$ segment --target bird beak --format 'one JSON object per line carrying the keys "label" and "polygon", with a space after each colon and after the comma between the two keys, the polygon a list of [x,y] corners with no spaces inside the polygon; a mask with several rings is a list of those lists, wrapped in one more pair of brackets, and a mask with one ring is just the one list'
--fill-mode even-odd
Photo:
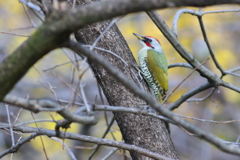
{"label": "bird beak", "polygon": [[144,41],[145,39],[146,38],[135,33],[133,33],[138,39]]}

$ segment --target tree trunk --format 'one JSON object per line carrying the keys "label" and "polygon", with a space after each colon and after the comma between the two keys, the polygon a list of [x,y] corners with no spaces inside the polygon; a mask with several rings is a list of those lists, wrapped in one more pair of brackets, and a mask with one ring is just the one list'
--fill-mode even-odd
{"label": "tree trunk", "polygon": [[[167,129],[164,122],[158,119],[146,116],[137,115],[124,113],[114,113],[115,117],[120,129],[125,142],[129,144],[132,144],[140,147],[145,148],[163,155],[174,159],[178,159],[175,149]],[[143,101],[131,93],[122,85],[111,76],[100,66],[94,63],[89,62],[96,77],[98,82],[102,88],[105,95],[110,105],[116,106],[135,107],[137,106],[136,102],[141,104],[145,103]],[[115,24],[105,34],[98,43],[97,46],[111,51],[115,53],[121,57],[129,64],[136,63],[130,50],[125,40]],[[109,25],[110,21],[106,21],[100,22],[84,27],[86,28],[81,29],[75,33],[75,37],[77,41],[85,44],[92,45],[106,27]],[[97,52],[113,64],[119,71],[124,73],[130,80],[134,81],[133,76],[130,71],[129,67],[124,64],[121,60],[112,54],[97,50]],[[134,160],[140,160],[151,159],[134,152],[129,152]],[[89,2],[89,0],[79,0],[77,5],[82,5],[85,3]],[[146,90],[146,84],[142,84],[144,85]]]}

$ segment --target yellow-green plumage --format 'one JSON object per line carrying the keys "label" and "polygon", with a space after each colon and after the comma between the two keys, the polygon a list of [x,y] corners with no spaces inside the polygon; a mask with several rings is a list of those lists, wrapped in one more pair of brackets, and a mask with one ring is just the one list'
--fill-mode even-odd
{"label": "yellow-green plumage", "polygon": [[146,61],[148,68],[149,72],[151,73],[152,77],[157,85],[158,85],[158,87],[155,92],[155,88],[153,88],[155,94],[157,99],[161,102],[162,102],[162,96],[165,96],[166,92],[168,89],[168,66],[166,56],[165,57],[164,53],[160,53],[152,49],[149,49],[147,52],[147,56]]}
{"label": "yellow-green plumage", "polygon": [[134,34],[139,40],[143,46],[143,48],[139,51],[138,56],[139,62],[139,66],[141,70],[141,72],[144,78],[148,84],[153,90],[156,97],[159,101],[161,104],[164,96],[165,96],[168,89],[168,63],[165,54],[164,54],[161,46],[159,41],[156,38],[148,36],[144,37],[134,33]]}

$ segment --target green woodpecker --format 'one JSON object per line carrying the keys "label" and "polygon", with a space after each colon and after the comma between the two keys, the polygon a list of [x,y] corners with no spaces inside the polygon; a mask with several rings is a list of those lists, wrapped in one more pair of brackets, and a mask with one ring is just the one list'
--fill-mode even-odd
{"label": "green woodpecker", "polygon": [[149,86],[151,87],[156,97],[159,101],[161,103],[164,96],[165,96],[168,89],[168,62],[165,55],[163,51],[160,43],[156,38],[149,36],[141,36],[137,34],[133,33],[138,39],[143,46],[143,48],[139,51],[138,56],[139,62],[139,66],[141,73]]}

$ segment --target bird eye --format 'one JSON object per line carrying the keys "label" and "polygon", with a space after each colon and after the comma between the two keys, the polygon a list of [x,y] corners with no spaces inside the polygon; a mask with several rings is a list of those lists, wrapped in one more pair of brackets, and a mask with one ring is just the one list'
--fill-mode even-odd
{"label": "bird eye", "polygon": [[147,40],[150,42],[152,42],[152,40],[150,39]]}

